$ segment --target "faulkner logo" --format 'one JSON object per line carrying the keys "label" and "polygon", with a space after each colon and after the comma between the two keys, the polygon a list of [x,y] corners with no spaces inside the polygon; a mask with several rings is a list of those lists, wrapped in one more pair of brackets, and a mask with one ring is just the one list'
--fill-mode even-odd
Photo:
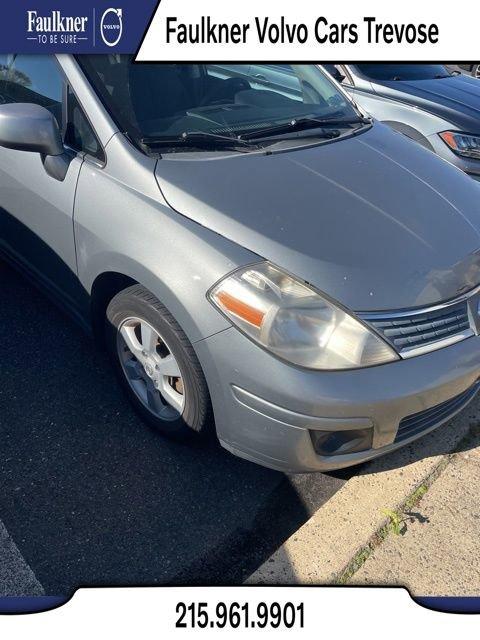
{"label": "faulkner logo", "polygon": [[86,32],[89,18],[85,16],[68,16],[64,15],[58,10],[54,10],[48,15],[39,15],[36,10],[29,10],[27,13],[27,31],[29,40],[37,40],[39,44],[75,44],[79,41],[87,40]]}
{"label": "faulkner logo", "polygon": [[123,30],[122,13],[122,9],[108,8],[103,14],[100,23],[100,31],[103,42],[110,47],[117,45],[121,38]]}

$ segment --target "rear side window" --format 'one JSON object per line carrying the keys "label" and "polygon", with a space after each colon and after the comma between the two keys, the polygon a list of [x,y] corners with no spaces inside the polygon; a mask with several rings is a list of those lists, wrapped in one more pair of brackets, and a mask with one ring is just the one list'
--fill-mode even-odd
{"label": "rear side window", "polygon": [[103,162],[105,161],[104,153],[101,145],[90,123],[74,93],[69,88],[67,92],[67,123],[65,135],[65,143],[73,149],[77,151],[84,152],[94,157]]}
{"label": "rear side window", "polygon": [[45,55],[11,55],[0,57],[0,103],[35,103],[48,109],[56,118],[60,128],[63,128],[62,109],[63,77],[54,57]]}

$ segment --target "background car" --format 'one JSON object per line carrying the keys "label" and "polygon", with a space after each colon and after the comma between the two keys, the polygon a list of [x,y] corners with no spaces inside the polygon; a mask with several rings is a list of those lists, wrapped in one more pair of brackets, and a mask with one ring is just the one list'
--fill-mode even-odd
{"label": "background car", "polygon": [[480,63],[458,63],[457,66],[471,74],[474,77],[480,79]]}
{"label": "background car", "polygon": [[445,65],[435,64],[324,64],[324,68],[344,86],[359,106],[371,115],[441,156],[476,179],[480,181],[480,83],[475,79],[457,72],[451,72]]}

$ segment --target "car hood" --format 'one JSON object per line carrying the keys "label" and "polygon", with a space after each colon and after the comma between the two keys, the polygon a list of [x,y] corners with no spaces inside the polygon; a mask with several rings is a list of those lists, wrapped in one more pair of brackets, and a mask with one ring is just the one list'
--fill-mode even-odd
{"label": "car hood", "polygon": [[166,200],[173,209],[298,276],[348,307],[358,311],[396,309],[427,305],[451,299],[480,283],[480,185],[451,165],[383,125],[376,123],[368,132],[332,143],[269,155],[254,153],[229,155],[219,154],[167,154],[157,162],[156,173],[158,184]]}
{"label": "car hood", "polygon": [[464,75],[452,76],[454,77],[411,81],[393,81],[371,82],[375,92],[379,95],[403,101],[422,108],[433,114],[450,121],[453,124],[469,133],[480,133],[480,83],[477,79]]}

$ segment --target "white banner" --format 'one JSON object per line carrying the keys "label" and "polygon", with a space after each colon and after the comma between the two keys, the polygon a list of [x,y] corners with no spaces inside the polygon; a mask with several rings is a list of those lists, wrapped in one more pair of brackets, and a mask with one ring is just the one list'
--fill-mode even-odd
{"label": "white banner", "polygon": [[153,588],[124,588],[80,589],[65,606],[47,612],[23,616],[0,616],[0,638],[32,638],[39,640],[77,640],[109,638],[120,640],[173,638],[191,636],[208,638],[219,637],[251,638],[274,634],[277,638],[329,637],[401,640],[410,635],[417,637],[434,635],[439,640],[455,637],[475,638],[478,634],[478,616],[447,615],[426,609],[414,603],[405,589],[310,587],[157,587]]}
{"label": "white banner", "polygon": [[202,61],[274,62],[407,61],[466,61],[480,58],[478,31],[480,3],[471,1],[463,4],[461,11],[454,11],[448,3],[412,0],[394,3],[377,0],[362,3],[351,0],[334,3],[322,3],[303,0],[288,2],[274,0],[230,2],[223,0],[161,0],[150,26],[139,49],[137,61],[197,62]]}

